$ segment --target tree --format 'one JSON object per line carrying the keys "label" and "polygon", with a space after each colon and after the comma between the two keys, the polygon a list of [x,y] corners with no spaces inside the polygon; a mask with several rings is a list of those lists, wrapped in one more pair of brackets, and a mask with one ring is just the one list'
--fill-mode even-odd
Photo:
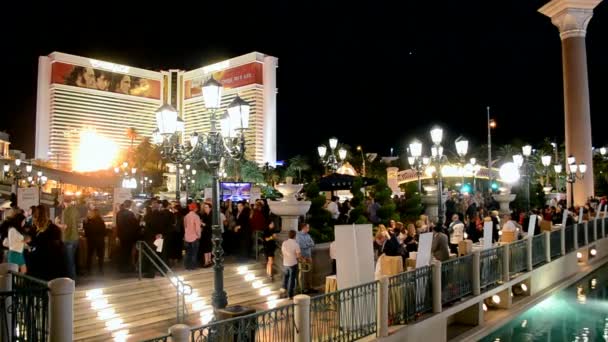
{"label": "tree", "polygon": [[253,161],[243,160],[240,164],[240,170],[241,178],[244,182],[259,183],[264,183],[264,175],[260,167]]}
{"label": "tree", "polygon": [[314,241],[318,243],[333,241],[334,239],[334,232],[331,217],[331,213],[324,208],[324,206],[326,199],[324,195],[320,194],[319,185],[315,182],[307,184],[304,188],[304,192],[308,200],[311,201],[311,206],[307,215],[307,221],[311,228],[310,233]]}
{"label": "tree", "polygon": [[138,134],[135,128],[133,127],[129,127],[126,132],[126,136],[130,139],[130,150],[134,150],[133,149],[134,140],[138,137]]}
{"label": "tree", "polygon": [[286,176],[293,177],[297,176],[296,181],[298,183],[304,183],[302,176],[302,171],[306,171],[310,170],[310,166],[305,158],[299,155],[297,155],[289,160],[288,165],[286,172]]}

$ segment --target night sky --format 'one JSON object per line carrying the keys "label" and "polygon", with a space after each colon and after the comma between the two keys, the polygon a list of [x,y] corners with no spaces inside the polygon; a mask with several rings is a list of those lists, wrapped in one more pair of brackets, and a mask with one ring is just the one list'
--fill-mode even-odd
{"label": "night sky", "polygon": [[[0,129],[10,132],[13,148],[22,149],[31,157],[34,147],[37,63],[38,56],[58,51],[154,70],[179,68],[188,70],[253,51],[258,51],[278,57],[278,158],[283,159],[297,154],[314,155],[317,145],[333,135],[350,146],[363,145],[366,151],[388,155],[391,147],[398,153],[414,136],[429,141],[428,129],[435,124],[443,125],[451,140],[462,134],[478,145],[486,142],[486,105],[490,106],[499,126],[492,138],[496,144],[509,143],[517,137],[533,143],[549,137],[563,140],[563,97],[560,41],[557,28],[537,10],[546,0],[480,1],[371,1],[364,5],[331,5],[331,1],[307,2],[307,6],[296,6],[294,1],[252,1],[239,5],[233,1],[228,8],[212,8],[203,3],[159,8],[151,2],[126,3],[93,2],[89,5],[64,5],[57,1],[47,5],[25,4],[3,12],[0,28],[2,32],[3,110]],[[608,145],[608,0],[596,8],[588,28],[587,45],[594,146]]]}

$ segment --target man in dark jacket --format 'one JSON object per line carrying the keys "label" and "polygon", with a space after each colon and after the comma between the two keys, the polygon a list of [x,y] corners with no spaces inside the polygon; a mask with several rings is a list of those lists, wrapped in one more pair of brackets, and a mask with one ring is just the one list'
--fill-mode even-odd
{"label": "man in dark jacket", "polygon": [[139,223],[133,212],[129,210],[133,201],[127,200],[121,205],[121,209],[117,212],[116,217],[117,235],[120,241],[120,247],[118,263],[119,269],[122,272],[133,272],[133,267],[131,258],[133,247],[139,238]]}

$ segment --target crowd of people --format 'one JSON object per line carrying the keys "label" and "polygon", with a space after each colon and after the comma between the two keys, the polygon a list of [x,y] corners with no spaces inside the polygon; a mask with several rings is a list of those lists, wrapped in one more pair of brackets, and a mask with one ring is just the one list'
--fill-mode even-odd
{"label": "crowd of people", "polygon": [[[535,208],[529,211],[517,208],[507,214],[500,214],[494,201],[483,201],[481,196],[463,196],[457,193],[450,193],[445,203],[445,218],[440,225],[436,221],[431,221],[427,215],[420,215],[419,219],[414,222],[401,223],[390,219],[388,228],[381,224],[377,226],[373,244],[376,259],[383,254],[387,256],[402,256],[405,262],[411,252],[417,252],[420,235],[429,232],[433,233],[431,248],[431,256],[438,261],[444,261],[449,259],[451,254],[458,254],[459,243],[464,240],[470,240],[475,244],[484,238],[484,223],[491,222],[492,228],[492,243],[506,240],[501,235],[508,235],[514,240],[520,239],[527,235],[530,224],[530,216],[536,215],[533,234],[540,234],[542,222],[547,221],[554,225],[562,224],[567,202],[554,200],[542,208]],[[582,206],[583,220],[595,217],[600,209],[607,205],[607,198],[590,198],[586,205]],[[569,208],[566,218],[566,226],[578,221],[581,207]]]}
{"label": "crowd of people", "polygon": [[[103,274],[106,258],[110,257],[121,273],[131,273],[136,271],[137,251],[135,247],[137,241],[144,241],[166,263],[172,267],[183,263],[186,271],[213,266],[212,251],[212,232],[213,222],[211,200],[199,202],[190,201],[186,207],[164,200],[152,199],[139,206],[131,200],[124,201],[114,214],[114,224],[106,225],[98,209],[92,205],[84,206],[76,203],[76,199],[65,195],[56,208],[54,218],[50,217],[49,207],[42,205],[23,210],[15,206],[5,213],[5,218],[0,227],[0,240],[2,244],[8,261],[19,265],[21,272],[46,280],[64,276],[75,279],[80,275]],[[253,241],[261,236],[264,253],[268,258],[267,271],[269,277],[273,277],[272,268],[277,234],[280,230],[279,218],[271,213],[265,200],[259,200],[250,205],[246,201],[235,203],[229,200],[221,203],[221,212],[218,224],[222,232],[224,255],[234,255],[240,262],[254,257]],[[143,258],[142,272],[145,277],[154,277],[157,271],[147,259]],[[77,261],[87,259],[83,266]],[[113,240],[107,247],[107,237]]]}

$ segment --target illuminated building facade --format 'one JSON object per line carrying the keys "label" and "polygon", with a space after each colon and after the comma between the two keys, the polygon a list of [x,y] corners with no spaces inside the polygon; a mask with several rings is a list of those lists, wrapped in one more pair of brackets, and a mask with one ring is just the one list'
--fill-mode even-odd
{"label": "illuminated building facade", "polygon": [[[276,76],[277,58],[255,52],[190,71],[172,70],[158,72],[55,52],[39,58],[35,158],[49,160],[62,168],[83,171],[90,171],[107,167],[104,153],[96,154],[95,149],[105,151],[127,149],[132,143],[126,131],[132,127],[137,134],[134,145],[138,144],[143,137],[149,137],[156,126],[155,110],[164,103],[169,103],[178,109],[185,122],[185,135],[195,132],[204,133],[209,130],[209,113],[204,106],[201,90],[202,83],[212,75],[225,85],[222,111],[237,94],[251,104],[249,128],[246,133],[247,158],[260,164],[268,162],[273,166],[276,161]],[[84,155],[92,160],[85,165],[80,162]]]}

